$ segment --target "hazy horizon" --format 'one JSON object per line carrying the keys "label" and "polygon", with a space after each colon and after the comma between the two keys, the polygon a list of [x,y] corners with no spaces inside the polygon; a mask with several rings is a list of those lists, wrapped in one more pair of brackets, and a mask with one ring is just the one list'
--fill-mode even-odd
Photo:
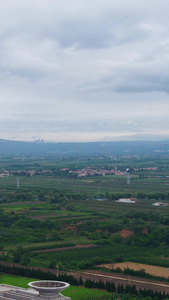
{"label": "hazy horizon", "polygon": [[53,143],[86,143],[90,142],[94,143],[101,142],[137,142],[141,141],[153,142],[158,141],[156,142],[165,141],[169,141],[169,136],[152,136],[149,135],[145,136],[128,136],[120,137],[119,139],[115,138],[114,139],[112,138],[110,139],[106,138],[98,140],[91,140],[87,141],[79,140],[66,140],[68,141],[60,140],[57,141],[53,140],[49,140],[41,138],[32,140],[16,139],[10,139],[0,138],[0,140],[8,141],[25,142],[37,142],[44,143],[42,142]]}

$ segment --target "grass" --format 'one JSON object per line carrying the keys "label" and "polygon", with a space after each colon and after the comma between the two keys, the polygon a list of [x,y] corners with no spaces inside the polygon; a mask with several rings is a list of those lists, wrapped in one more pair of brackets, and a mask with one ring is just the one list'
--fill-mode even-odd
{"label": "grass", "polygon": [[71,286],[68,288],[63,292],[62,293],[64,296],[71,297],[72,300],[80,300],[81,298],[84,299],[88,299],[88,297],[100,297],[100,298],[106,295],[110,295],[111,297],[111,293],[94,289],[88,289],[83,287]]}
{"label": "grass", "polygon": [[33,203],[28,204],[23,202],[24,203],[18,204],[2,204],[1,206],[4,210],[5,212],[9,213],[12,211],[13,211],[18,214],[23,214],[26,216],[42,216],[44,215],[49,217],[50,219],[50,216],[54,218],[67,217],[82,217],[88,215],[88,216],[92,215],[90,213],[75,211],[69,211],[57,210],[53,204],[49,204],[43,203],[44,204],[38,203]]}
{"label": "grass", "polygon": [[29,282],[37,280],[37,279],[30,278],[26,277],[24,277],[13,275],[8,275],[4,274],[6,275],[1,275],[0,278],[0,284],[6,284],[15,286],[24,288],[28,288],[28,284]]}
{"label": "grass", "polygon": [[[106,295],[110,295],[111,297],[111,293],[105,292],[103,291],[84,288],[84,287],[71,286],[61,293],[67,297],[71,297],[72,300],[80,300],[82,297],[84,300],[84,296],[87,300],[88,297],[101,297]],[[24,288],[28,288],[28,284],[29,282],[37,280],[37,279],[12,275],[1,275],[0,278],[0,284],[5,284],[20,287]]]}

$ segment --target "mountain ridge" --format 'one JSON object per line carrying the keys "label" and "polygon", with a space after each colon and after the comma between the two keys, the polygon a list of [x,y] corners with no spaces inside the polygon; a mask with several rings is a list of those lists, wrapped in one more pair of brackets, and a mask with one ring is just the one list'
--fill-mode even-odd
{"label": "mountain ridge", "polygon": [[38,141],[19,141],[0,139],[0,155],[29,155],[34,154],[38,155],[57,154],[72,154],[95,155],[101,155],[116,154],[114,155],[130,154],[134,155],[139,154],[154,154],[161,153],[169,154],[169,140],[153,141],[115,141],[83,142],[47,142],[42,140]]}

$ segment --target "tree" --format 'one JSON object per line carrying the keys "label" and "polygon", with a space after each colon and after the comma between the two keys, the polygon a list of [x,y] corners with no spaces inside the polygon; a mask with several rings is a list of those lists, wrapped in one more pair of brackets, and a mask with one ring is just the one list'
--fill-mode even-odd
{"label": "tree", "polygon": [[21,253],[18,251],[16,251],[13,256],[13,262],[16,263],[20,262],[21,260]]}

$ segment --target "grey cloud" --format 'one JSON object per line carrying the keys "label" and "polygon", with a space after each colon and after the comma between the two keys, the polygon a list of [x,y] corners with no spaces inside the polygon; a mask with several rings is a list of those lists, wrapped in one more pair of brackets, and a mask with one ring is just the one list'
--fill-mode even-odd
{"label": "grey cloud", "polygon": [[50,133],[56,139],[55,132],[64,132],[69,135],[73,132],[80,134],[86,132],[91,140],[93,132],[101,133],[97,137],[110,136],[109,133],[122,135],[126,130],[128,134],[145,134],[146,130],[154,131],[155,129],[161,131],[167,130],[169,123],[167,114],[168,106],[168,70],[169,60],[168,56],[169,46],[168,32],[169,28],[168,13],[169,3],[165,0],[158,1],[154,0],[145,1],[125,0],[116,1],[86,0],[61,1],[45,0],[30,1],[12,0],[2,0],[0,4],[0,100],[1,107],[0,116],[1,122],[0,134],[13,132],[13,136],[24,136],[24,132],[19,134],[19,128],[28,133],[26,138]]}
{"label": "grey cloud", "polygon": [[[62,24],[59,27],[53,34],[52,38],[56,39],[63,47],[74,45],[78,48],[95,48],[108,47],[111,45],[116,45],[126,43],[130,43],[147,38],[148,33],[139,26],[138,19],[135,15],[134,17],[129,15],[126,18],[126,15],[117,17],[113,12],[112,15],[109,13],[100,23],[100,19],[94,20],[93,19],[87,20],[83,19],[79,20],[72,20],[68,22],[66,21]],[[51,35],[50,31],[48,34]]]}
{"label": "grey cloud", "polygon": [[[59,5],[52,3],[52,9],[46,5],[45,1],[42,1],[42,8],[37,0],[37,5],[31,1],[23,4],[21,1],[15,1],[16,5],[2,6],[1,13],[1,23],[5,30],[5,34],[1,28],[0,33],[1,39],[5,36],[11,37],[15,36],[18,31],[21,36],[27,35],[32,39],[42,40],[47,37],[58,42],[61,46],[65,47],[74,45],[74,44],[81,48],[93,48],[106,47],[111,43],[116,44],[121,43],[132,42],[136,40],[146,38],[148,33],[139,27],[140,11],[135,9],[134,15],[131,11],[131,6],[126,10],[119,10],[115,1],[111,6],[110,1],[106,1],[104,5],[94,1],[89,3],[89,0],[86,6],[84,1],[82,1],[82,5],[78,5],[77,1],[72,1],[71,5],[63,1],[63,4]],[[92,12],[88,12],[90,8]]]}
{"label": "grey cloud", "polygon": [[166,92],[164,93],[169,93],[169,88],[168,84],[169,80],[169,76],[165,75],[165,76],[160,72],[156,74],[144,74],[134,73],[125,78],[125,81],[122,81],[121,83],[114,87],[114,91],[121,93],[145,93],[145,92],[149,93],[157,91]]}
{"label": "grey cloud", "polygon": [[115,66],[114,68],[110,68],[108,76],[103,77],[99,79],[99,84],[95,85],[96,88],[107,90],[111,90],[112,92],[125,93],[140,93],[161,92],[168,93],[169,91],[168,83],[169,81],[168,67],[169,63],[169,59],[167,58],[164,60],[162,56],[160,58],[152,60],[140,61],[134,60],[130,63],[124,64],[121,66]]}
{"label": "grey cloud", "polygon": [[[113,132],[111,133],[117,132],[119,133],[124,130],[128,132],[138,132],[140,135],[142,131],[149,133],[148,132],[151,127],[155,130],[167,129],[168,125],[168,118],[166,117],[162,119],[160,118],[156,118],[152,117],[148,119],[145,117],[140,117],[133,120],[127,116],[123,116],[123,119],[118,120],[118,119],[114,120],[111,118],[107,120],[90,120],[88,121],[84,119],[72,120],[68,120],[63,116],[57,119],[57,115],[52,114],[48,115],[42,114],[38,116],[35,114],[30,115],[26,113],[20,116],[15,114],[6,116],[6,120],[0,120],[3,125],[4,130],[13,128],[13,129],[17,130],[22,129],[26,130],[26,128],[32,132],[37,131],[47,132],[48,131],[54,132],[56,131],[60,132],[64,131],[69,132],[75,131],[76,132]],[[12,120],[12,128],[11,126],[10,120]]]}

